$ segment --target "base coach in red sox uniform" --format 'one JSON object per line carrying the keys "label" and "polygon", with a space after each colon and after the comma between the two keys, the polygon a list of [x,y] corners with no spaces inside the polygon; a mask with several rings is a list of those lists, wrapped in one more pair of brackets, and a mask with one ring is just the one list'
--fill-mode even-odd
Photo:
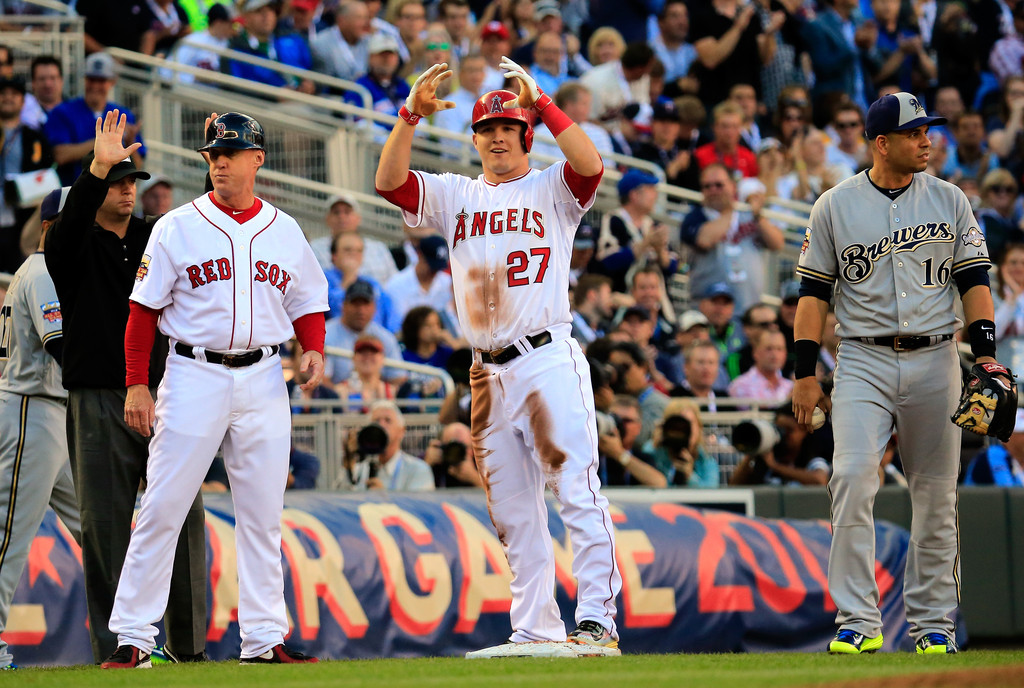
{"label": "base coach in red sox uniform", "polygon": [[[63,385],[68,391],[67,418],[68,447],[82,521],[82,555],[93,657],[99,663],[116,648],[116,638],[107,629],[117,583],[128,544],[140,480],[146,477],[149,440],[128,428],[123,417],[125,394],[124,336],[129,313],[128,301],[138,266],[156,218],[133,217],[137,178],[148,179],[149,175],[136,169],[121,141],[125,118],[114,110],[103,120],[97,120],[95,157],[71,187],[63,211],[45,238],[45,262],[59,297],[63,318]],[[168,656],[185,661],[203,659],[206,634],[206,543],[203,506],[197,489],[181,499],[191,506],[176,547],[166,622]],[[164,339],[150,363],[149,380],[155,385],[163,374]]]}
{"label": "base coach in red sox uniform", "polygon": [[[592,206],[603,171],[602,159],[587,135],[550,100],[522,68],[505,58],[500,67],[523,85],[519,97],[508,91],[487,92],[476,102],[472,115],[473,140],[485,172],[476,179],[450,173],[437,175],[409,171],[414,125],[422,117],[455,105],[435,98],[437,85],[451,74],[443,63],[429,68],[418,79],[383,150],[376,177],[377,192],[402,209],[407,225],[438,227],[449,244],[459,324],[475,351],[471,373],[473,449],[487,493],[488,508],[512,571],[511,643],[470,653],[472,657],[520,655],[574,656],[619,654],[615,599],[621,584],[614,557],[613,529],[605,498],[599,492],[595,411],[588,362],[572,336],[568,294],[569,268],[575,231],[583,214]],[[571,537],[578,591],[575,629],[568,635],[554,598],[555,570],[544,492],[550,486]],[[529,166],[535,112],[549,128],[567,159],[540,172]]]}
{"label": "base coach in red sox uniform", "polygon": [[[288,626],[284,597],[280,523],[289,469],[291,415],[278,344],[296,336],[304,351],[299,369],[310,374],[302,389],[314,389],[322,378],[328,282],[299,226],[291,217],[254,195],[255,176],[265,160],[263,129],[257,121],[240,113],[227,113],[209,120],[204,147],[214,190],[167,214],[157,222],[138,268],[125,342],[128,392],[124,408],[125,422],[144,437],[156,426],[148,469],[148,483],[121,575],[108,628],[118,635],[118,649],[103,664],[104,669],[148,667],[170,582],[171,546],[186,516],[188,497],[200,488],[218,449],[222,447],[235,513],[239,588],[238,619],[241,635],[241,664],[317,662],[283,645]],[[155,406],[149,391],[146,366],[157,326],[171,340],[170,354]]]}

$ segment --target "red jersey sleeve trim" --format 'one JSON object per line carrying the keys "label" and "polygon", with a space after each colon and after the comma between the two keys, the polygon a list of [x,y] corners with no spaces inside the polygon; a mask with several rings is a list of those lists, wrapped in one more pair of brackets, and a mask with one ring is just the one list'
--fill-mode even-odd
{"label": "red jersey sleeve trim", "polygon": [[595,175],[587,177],[581,175],[574,170],[569,163],[563,164],[563,177],[567,187],[576,199],[581,208],[585,206],[588,201],[592,199],[599,185],[604,171],[603,166],[601,171]]}
{"label": "red jersey sleeve trim", "polygon": [[125,337],[126,388],[138,384],[149,385],[149,365],[156,334],[157,325],[161,310],[153,309],[134,301],[130,301],[130,313],[126,328]]}
{"label": "red jersey sleeve trim", "polygon": [[377,193],[382,197],[408,213],[415,214],[420,210],[420,190],[419,183],[414,173],[410,171],[405,182],[396,189],[386,191],[376,188]]}
{"label": "red jersey sleeve trim", "polygon": [[293,321],[293,327],[297,338],[304,351],[316,351],[323,356],[325,340],[325,314],[321,312],[305,314]]}

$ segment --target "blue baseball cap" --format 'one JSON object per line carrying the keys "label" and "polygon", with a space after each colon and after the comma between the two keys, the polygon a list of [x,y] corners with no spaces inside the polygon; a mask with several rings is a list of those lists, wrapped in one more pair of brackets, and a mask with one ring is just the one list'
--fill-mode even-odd
{"label": "blue baseball cap", "polygon": [[927,116],[924,106],[915,95],[905,92],[882,96],[871,105],[867,114],[865,127],[867,138],[871,140],[894,131],[902,131],[926,125],[944,124],[948,121],[942,117],[931,117]]}
{"label": "blue baseball cap", "polygon": [[420,240],[418,247],[426,260],[428,265],[432,271],[439,272],[445,269],[448,265],[449,256],[447,243],[444,238],[438,235],[430,235]]}
{"label": "blue baseball cap", "polygon": [[618,183],[617,188],[618,195],[622,198],[628,196],[629,193],[636,188],[643,185],[657,185],[660,180],[653,174],[634,168],[630,168],[622,177]]}
{"label": "blue baseball cap", "polygon": [[42,201],[40,209],[40,215],[42,220],[53,220],[63,208],[66,199],[71,187],[69,186],[51,191]]}
{"label": "blue baseball cap", "polygon": [[724,296],[735,302],[735,295],[733,290],[727,282],[723,281],[719,281],[708,285],[701,294],[701,299],[711,299],[720,296]]}

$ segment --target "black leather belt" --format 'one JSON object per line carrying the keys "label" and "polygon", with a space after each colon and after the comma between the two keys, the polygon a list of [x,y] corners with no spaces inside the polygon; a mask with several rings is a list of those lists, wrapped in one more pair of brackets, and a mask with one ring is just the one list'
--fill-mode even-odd
{"label": "black leather belt", "polygon": [[909,351],[935,345],[952,339],[952,334],[945,335],[925,336],[899,336],[873,337],[864,337],[852,338],[856,341],[869,344],[891,348],[896,351]]}
{"label": "black leather belt", "polygon": [[[502,349],[489,351],[476,349],[483,363],[496,364],[503,364],[512,360],[521,355],[520,351],[514,344]],[[535,335],[524,337],[535,349],[543,346],[553,341],[551,335],[548,331],[544,331]]]}
{"label": "black leather belt", "polygon": [[[207,363],[222,365],[231,368],[240,368],[250,366],[262,360],[265,356],[263,349],[255,349],[240,353],[223,353],[207,350],[204,355]],[[196,358],[191,346],[179,342],[174,345],[174,351],[181,356],[195,360]],[[276,345],[272,345],[269,356],[275,355],[280,348]]]}

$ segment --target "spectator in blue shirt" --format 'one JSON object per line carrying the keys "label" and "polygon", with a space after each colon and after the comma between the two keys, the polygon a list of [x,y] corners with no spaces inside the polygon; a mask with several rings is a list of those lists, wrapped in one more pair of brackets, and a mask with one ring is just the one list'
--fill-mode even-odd
{"label": "spectator in blue shirt", "polygon": [[[395,116],[404,104],[410,92],[410,86],[405,80],[398,77],[398,70],[400,61],[398,41],[392,36],[385,33],[375,33],[369,40],[369,71],[355,81],[369,90],[372,100],[374,112]],[[361,97],[352,92],[346,92],[345,101],[357,105],[362,105]],[[385,122],[377,122],[377,125],[390,131],[391,125]]]}
{"label": "spectator in blue shirt", "polygon": [[340,316],[346,289],[359,278],[371,285],[376,296],[376,309],[373,321],[393,332],[397,332],[401,325],[401,319],[393,307],[390,297],[383,289],[379,282],[366,274],[363,268],[365,248],[365,241],[357,232],[347,232],[336,235],[331,242],[331,252],[332,266],[324,271],[328,282],[328,301],[329,309],[328,318]]}
{"label": "spectator in blue shirt", "polygon": [[[133,141],[143,143],[134,113],[121,105],[107,100],[116,80],[114,59],[108,53],[94,53],[87,58],[84,71],[85,83],[85,95],[58,105],[50,114],[45,125],[44,132],[53,147],[59,175],[63,185],[70,186],[81,173],[81,159],[94,148],[96,120],[112,110],[117,109],[126,116],[127,124],[125,131],[126,142]],[[146,150],[144,146],[131,156],[137,168],[142,169]]]}
{"label": "spectator in blue shirt", "polygon": [[[231,40],[228,47],[233,50],[301,69],[311,70],[313,62],[307,39],[297,33],[291,32],[275,34],[278,18],[278,4],[272,0],[247,0],[242,8],[244,29]],[[274,69],[224,58],[221,62],[221,70],[226,74],[271,86],[290,88],[308,94],[315,93],[315,85],[309,80],[282,74]]]}

